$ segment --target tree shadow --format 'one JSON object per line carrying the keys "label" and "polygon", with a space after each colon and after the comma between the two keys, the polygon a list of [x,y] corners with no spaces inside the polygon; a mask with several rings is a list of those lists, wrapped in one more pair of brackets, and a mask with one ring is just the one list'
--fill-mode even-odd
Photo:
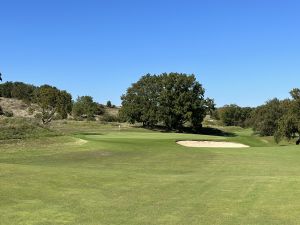
{"label": "tree shadow", "polygon": [[237,135],[235,133],[229,132],[224,131],[216,128],[208,127],[202,127],[200,131],[200,134],[209,135],[217,136],[230,137],[236,137]]}
{"label": "tree shadow", "polygon": [[103,135],[103,133],[95,132],[79,132],[74,135],[86,135],[84,136],[93,135]]}
{"label": "tree shadow", "polygon": [[171,133],[169,132],[179,133],[194,134],[218,136],[227,137],[236,137],[237,135],[233,133],[224,131],[216,128],[208,127],[203,127],[199,129],[196,131],[193,129],[189,127],[184,127],[180,129],[169,129],[163,126],[156,126],[150,127],[140,126],[140,128],[148,129],[149,130],[164,133]]}

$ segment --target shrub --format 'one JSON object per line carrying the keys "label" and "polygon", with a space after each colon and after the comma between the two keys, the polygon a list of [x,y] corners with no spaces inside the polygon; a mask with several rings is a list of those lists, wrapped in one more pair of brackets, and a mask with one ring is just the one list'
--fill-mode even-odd
{"label": "shrub", "polygon": [[109,108],[113,107],[112,106],[112,105],[111,101],[107,101],[106,107],[107,106]]}
{"label": "shrub", "polygon": [[81,96],[83,97],[78,97],[77,101],[74,104],[72,113],[75,119],[79,120],[84,119],[91,120],[95,120],[95,118],[94,118],[97,113],[99,113],[99,108],[97,103],[92,100],[94,99],[90,96]]}
{"label": "shrub", "polygon": [[114,115],[106,114],[104,114],[101,119],[102,121],[107,122],[119,122],[119,117]]}
{"label": "shrub", "polygon": [[59,134],[46,128],[39,124],[39,121],[34,119],[16,118],[3,118],[5,119],[0,119],[0,125],[1,129],[0,134],[0,140],[17,139],[21,139],[33,137],[53,136],[57,136]]}
{"label": "shrub", "polygon": [[0,105],[0,115],[3,115],[4,113],[2,107]]}
{"label": "shrub", "polygon": [[244,127],[249,126],[250,122],[249,121],[251,118],[253,110],[253,108],[247,107],[240,107],[236,105],[232,104],[233,105],[225,105],[225,106],[218,109],[216,114],[214,111],[213,116],[216,118],[220,118],[220,119],[225,126],[239,126]]}
{"label": "shrub", "polygon": [[281,101],[275,98],[275,99],[269,101],[264,105],[258,107],[253,113],[253,119],[252,124],[255,131],[262,136],[273,136],[277,130],[278,128],[279,122],[285,113],[285,111],[290,107],[288,106],[289,102],[287,101]]}
{"label": "shrub", "polygon": [[12,111],[5,111],[3,115],[6,117],[13,117],[14,115]]}
{"label": "shrub", "polygon": [[97,104],[97,108],[95,114],[96,115],[103,115],[105,113],[105,109],[104,105],[100,104]]}

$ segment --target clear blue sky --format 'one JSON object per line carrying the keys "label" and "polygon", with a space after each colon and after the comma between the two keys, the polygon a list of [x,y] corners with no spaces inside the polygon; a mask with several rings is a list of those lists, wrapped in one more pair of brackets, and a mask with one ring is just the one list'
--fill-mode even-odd
{"label": "clear blue sky", "polygon": [[21,81],[36,84],[48,83],[71,92],[74,97],[81,95],[92,95],[98,102],[105,102],[110,99],[116,104],[120,104],[120,96],[132,82],[136,81],[141,75],[148,73],[177,72],[194,73],[207,90],[206,95],[215,99],[219,106],[228,103],[236,103],[243,106],[256,106],[273,97],[286,98],[291,88],[300,86],[300,0],[293,0],[183,0],[179,1],[173,0],[121,0],[78,0],[0,0],[1,17],[0,22],[0,68],[6,80]]}

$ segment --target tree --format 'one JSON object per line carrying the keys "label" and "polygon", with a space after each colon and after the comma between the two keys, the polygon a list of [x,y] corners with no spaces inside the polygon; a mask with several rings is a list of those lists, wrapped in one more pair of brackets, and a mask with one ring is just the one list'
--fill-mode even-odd
{"label": "tree", "polygon": [[65,91],[60,91],[58,95],[57,104],[57,112],[61,117],[63,119],[67,119],[69,114],[72,112],[73,103],[72,102],[72,95]]}
{"label": "tree", "polygon": [[161,124],[165,125],[169,129],[173,129],[182,130],[186,123],[190,123],[195,130],[199,130],[201,128],[203,119],[206,113],[208,106],[206,99],[204,99],[204,90],[201,84],[197,82],[195,76],[191,75],[176,73],[156,75],[148,74],[142,77],[139,81],[135,83],[128,89],[126,94],[122,96],[122,107],[120,112],[121,118],[123,118],[127,121],[133,123],[138,122],[143,123],[144,126],[150,127]]}
{"label": "tree", "polygon": [[27,84],[20,82],[14,82],[12,86],[11,92],[11,96],[12,98],[16,98],[22,100],[27,103],[31,103],[33,101],[33,97],[34,91],[36,88],[35,86]]}
{"label": "tree", "polygon": [[35,97],[37,104],[41,107],[42,111],[42,124],[46,124],[50,123],[53,119],[56,113],[62,117],[62,118],[66,118],[66,114],[70,111],[70,106],[72,103],[72,98],[70,94],[69,94],[65,91],[61,91],[54,87],[48,85],[44,85],[36,89],[35,93]]}
{"label": "tree", "polygon": [[253,129],[262,136],[273,136],[276,132],[278,129],[279,122],[285,113],[287,108],[283,105],[288,103],[287,102],[278,100],[277,98],[274,99],[269,101],[264,105],[258,107],[254,112],[252,116],[253,120],[252,118]]}
{"label": "tree", "polygon": [[275,138],[276,142],[280,142],[282,138],[285,138],[289,140],[293,139],[297,137],[296,145],[300,145],[300,89],[293,89],[290,93],[292,97],[292,100],[286,100],[284,105],[287,110],[286,111],[284,115],[280,118],[278,122],[278,126],[277,130],[275,134]]}
{"label": "tree", "polygon": [[217,110],[217,114],[214,114],[215,117],[220,119],[225,126],[239,126],[244,127],[248,126],[248,121],[251,117],[251,116],[253,109],[250,107],[241,107],[237,105],[233,104],[229,105],[225,105],[225,106],[220,108]]}
{"label": "tree", "polygon": [[240,107],[234,104],[230,104],[232,105],[226,105],[223,107],[218,109],[218,114],[220,118],[220,119],[225,126],[238,126],[240,114]]}
{"label": "tree", "polygon": [[89,120],[94,120],[94,116],[99,112],[99,108],[97,103],[92,100],[94,99],[90,96],[81,96],[83,97],[78,97],[76,102],[74,103],[72,112],[74,117],[77,119],[81,119],[86,118]]}
{"label": "tree", "polygon": [[106,102],[108,103],[105,105],[109,108],[113,107],[112,106],[112,104],[110,100]]}
{"label": "tree", "polygon": [[10,98],[16,98],[24,101],[27,103],[32,103],[34,100],[34,93],[37,88],[38,87],[32,86],[34,85],[27,84],[20,82],[6,82],[2,84],[0,84],[0,95],[1,97]]}
{"label": "tree", "polygon": [[158,99],[160,91],[160,85],[159,87],[160,80],[159,76],[147,74],[141,78],[138,82],[133,84],[132,87],[128,88],[126,95],[122,95],[122,107],[120,113],[120,117],[129,122],[132,123],[138,122],[143,124],[143,126],[151,127],[155,126],[158,122]]}
{"label": "tree", "polygon": [[212,116],[216,109],[216,105],[214,101],[214,99],[208,98],[206,100],[206,110],[208,115]]}
{"label": "tree", "polygon": [[2,83],[2,74],[0,72],[0,80]]}

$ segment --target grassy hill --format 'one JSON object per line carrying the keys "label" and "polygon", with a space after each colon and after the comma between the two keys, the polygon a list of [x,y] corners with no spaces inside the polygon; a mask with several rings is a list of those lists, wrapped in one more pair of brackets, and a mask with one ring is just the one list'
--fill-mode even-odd
{"label": "grassy hill", "polygon": [[[300,160],[299,147],[293,145],[279,146],[270,139],[261,138],[253,135],[251,130],[238,128],[226,128],[233,135],[227,136],[198,135],[156,132],[124,125],[120,131],[117,124],[103,124],[96,122],[57,121],[52,124],[52,129],[65,135],[22,140],[16,142],[8,141],[0,142],[0,172],[1,176],[0,195],[0,224],[105,224],[110,225],[119,224],[138,225],[142,224],[157,225],[242,224],[300,224],[300,198],[298,188],[300,184]],[[222,140],[242,143],[252,146],[246,149],[229,149],[189,148],[177,145],[176,140]]]}
{"label": "grassy hill", "polygon": [[14,117],[33,118],[34,118],[34,115],[40,111],[39,107],[37,105],[33,104],[27,104],[25,103],[21,100],[10,98],[6,98],[0,97],[0,105],[3,109],[4,111],[11,112],[13,113]]}
{"label": "grassy hill", "polygon": [[[8,98],[0,97],[0,105],[3,109],[4,111],[8,112],[12,112],[14,117],[27,118],[34,118],[36,114],[40,113],[41,111],[40,107],[38,105],[34,104],[28,104],[21,100],[16,99],[12,98]],[[115,117],[118,115],[119,111],[120,108],[118,107],[111,108],[104,106],[104,115],[98,117],[96,118],[101,120],[101,119],[108,116],[111,117]]]}

